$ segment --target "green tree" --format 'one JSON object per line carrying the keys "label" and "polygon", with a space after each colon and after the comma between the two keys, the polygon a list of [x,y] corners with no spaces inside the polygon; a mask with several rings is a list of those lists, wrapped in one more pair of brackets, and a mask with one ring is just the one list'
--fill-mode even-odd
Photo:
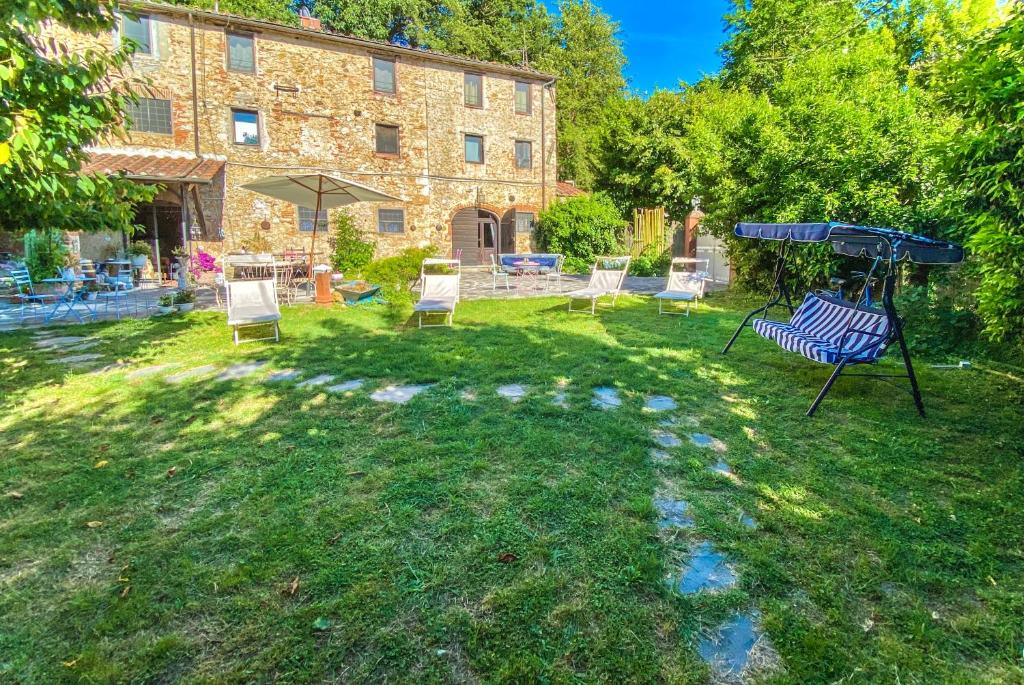
{"label": "green tree", "polygon": [[978,292],[979,310],[989,337],[1001,340],[1024,340],[1024,109],[1020,106],[1024,101],[1024,10],[1018,9],[1003,26],[981,38],[959,59],[950,64],[948,74],[948,97],[950,102],[966,119],[965,131],[950,140],[949,157],[953,174],[967,200],[963,208],[953,209],[964,217],[968,246],[975,254],[981,280]]}
{"label": "green tree", "polygon": [[91,50],[74,54],[60,45],[41,40],[40,31],[45,22],[54,20],[76,30],[88,32],[110,31],[116,19],[112,7],[97,0],[8,0],[0,9],[0,228],[14,233],[31,229],[132,230],[132,202],[150,198],[155,191],[117,176],[81,174],[80,169],[87,155],[82,148],[119,129],[121,116],[130,95],[115,85],[111,74],[117,73],[131,56],[128,48],[109,52]]}
{"label": "green tree", "polygon": [[626,84],[623,73],[626,61],[618,35],[619,26],[589,0],[563,0],[559,5],[559,17],[556,36],[557,46],[536,62],[539,68],[558,76],[557,91],[558,96],[557,113],[559,176],[573,180],[585,188],[592,188],[597,177],[601,161],[601,141],[608,118],[624,97]]}

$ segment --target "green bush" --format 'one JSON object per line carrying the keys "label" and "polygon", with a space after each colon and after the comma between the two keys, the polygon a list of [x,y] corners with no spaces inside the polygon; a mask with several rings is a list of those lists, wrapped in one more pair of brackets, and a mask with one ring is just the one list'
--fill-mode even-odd
{"label": "green bush", "polygon": [[69,251],[64,241],[62,232],[54,230],[33,231],[28,233],[25,240],[26,250],[25,264],[30,273],[32,280],[37,282],[45,278],[51,278],[57,276],[60,270],[68,264]]}
{"label": "green bush", "polygon": [[381,285],[385,297],[390,300],[409,299],[410,286],[419,278],[422,261],[427,258],[435,256],[436,251],[433,247],[427,248],[409,248],[396,255],[371,262],[362,269],[363,278],[371,283]]}
{"label": "green bush", "polygon": [[593,195],[573,197],[556,203],[540,214],[536,230],[538,242],[544,251],[566,255],[563,269],[567,272],[587,273],[598,256],[611,255],[622,251],[620,238],[625,224],[616,206],[606,195],[598,193]]}
{"label": "green bush", "polygon": [[337,213],[333,236],[333,251],[331,262],[334,271],[354,276],[360,273],[361,269],[372,261],[376,244],[362,239],[362,234],[356,226],[353,217],[348,212],[342,211]]}
{"label": "green bush", "polygon": [[646,247],[642,253],[630,262],[629,275],[650,277],[667,275],[671,261],[671,251],[653,244]]}

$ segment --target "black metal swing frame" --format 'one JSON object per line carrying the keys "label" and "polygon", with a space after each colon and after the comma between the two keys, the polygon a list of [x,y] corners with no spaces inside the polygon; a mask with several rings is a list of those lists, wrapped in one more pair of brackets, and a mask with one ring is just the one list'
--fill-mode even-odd
{"label": "black metal swing frame", "polygon": [[[786,308],[792,318],[795,310],[786,281],[786,262],[794,242],[830,242],[837,253],[853,257],[868,257],[874,260],[856,302],[850,302],[853,312],[862,311],[872,277],[878,269],[883,283],[881,304],[889,325],[888,339],[884,342],[886,348],[894,342],[899,345],[905,370],[903,374],[851,373],[845,375],[885,380],[905,378],[909,380],[910,390],[920,417],[925,417],[924,404],[903,330],[904,324],[895,307],[894,296],[898,265],[903,260],[924,264],[955,264],[963,261],[963,250],[957,245],[891,229],[861,226],[834,222],[825,224],[737,224],[735,232],[738,237],[754,238],[780,241],[775,263],[773,285],[765,304],[749,313],[738,327],[722,351],[723,355],[728,353],[740,334],[755,316],[777,308]],[[867,362],[856,359],[864,348],[843,351],[843,344],[851,332],[867,333],[852,329],[853,314],[851,314],[839,346],[840,356],[833,371],[806,412],[807,417],[812,417],[846,367]]]}

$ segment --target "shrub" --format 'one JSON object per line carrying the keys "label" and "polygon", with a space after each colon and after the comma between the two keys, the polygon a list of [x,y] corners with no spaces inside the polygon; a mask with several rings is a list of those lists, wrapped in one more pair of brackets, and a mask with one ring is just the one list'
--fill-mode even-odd
{"label": "shrub", "polygon": [[195,291],[189,288],[182,290],[176,292],[173,297],[173,305],[194,303],[196,299]]}
{"label": "shrub", "polygon": [[547,210],[540,214],[536,231],[538,241],[543,251],[565,254],[564,269],[568,272],[585,273],[590,269],[596,257],[622,251],[620,238],[625,224],[618,210],[607,196],[599,193],[594,195],[576,197],[555,203]]}
{"label": "shrub", "polygon": [[389,299],[408,299],[411,285],[419,278],[422,261],[435,255],[436,251],[432,246],[428,248],[409,248],[394,256],[370,262],[362,270],[364,279],[372,283],[381,285],[384,295]]}
{"label": "shrub", "polygon": [[62,232],[54,230],[43,230],[39,231],[32,231],[26,235],[26,255],[25,264],[30,273],[31,278],[35,281],[56,276],[62,267],[67,266],[68,262],[69,251],[64,241]]}
{"label": "shrub", "polygon": [[650,277],[667,275],[671,260],[671,251],[653,244],[647,246],[642,253],[631,262],[629,270],[629,275]]}
{"label": "shrub", "polygon": [[362,268],[372,261],[375,249],[375,243],[364,240],[351,215],[347,212],[337,212],[333,237],[333,251],[331,262],[334,271],[349,274],[358,274]]}
{"label": "shrub", "polygon": [[143,256],[150,257],[152,254],[152,249],[150,245],[143,241],[135,241],[129,244],[128,251],[129,255],[134,256]]}

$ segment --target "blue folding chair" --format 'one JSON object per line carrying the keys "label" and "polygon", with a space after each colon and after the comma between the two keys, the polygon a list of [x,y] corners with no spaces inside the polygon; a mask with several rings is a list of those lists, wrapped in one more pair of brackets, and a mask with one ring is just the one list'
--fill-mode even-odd
{"label": "blue folding chair", "polygon": [[35,292],[33,283],[27,269],[13,269],[10,273],[16,287],[19,304],[19,323],[23,324],[26,319],[39,318],[45,320],[48,314],[47,307],[55,304],[61,296],[53,293],[45,294],[39,294]]}

